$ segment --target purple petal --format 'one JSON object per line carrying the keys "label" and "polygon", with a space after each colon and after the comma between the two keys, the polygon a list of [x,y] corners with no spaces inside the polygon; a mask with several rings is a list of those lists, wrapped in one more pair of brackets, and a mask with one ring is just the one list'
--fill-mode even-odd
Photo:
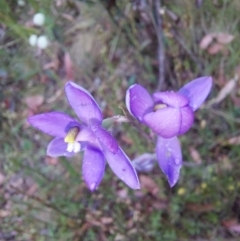
{"label": "purple petal", "polygon": [[167,108],[163,108],[158,110],[159,111],[149,113],[144,116],[144,122],[155,132],[159,135],[165,138],[170,138],[174,136],[178,135],[180,129],[181,121],[181,114],[180,109],[176,108],[168,107]]}
{"label": "purple petal", "polygon": [[80,128],[80,124],[75,120],[69,116],[63,113],[59,112],[48,112],[50,113],[45,113],[32,116],[28,118],[29,123],[34,127],[39,130],[43,132],[52,136],[61,137],[65,137],[66,134],[70,127],[79,126]]}
{"label": "purple petal", "polygon": [[174,137],[169,139],[165,139],[161,137],[158,136],[158,138],[156,148],[156,152],[158,160],[159,165],[161,169],[167,177],[169,183],[172,188],[177,182],[179,178],[180,170],[182,166],[182,156],[180,144],[177,138],[178,137]]}
{"label": "purple petal", "polygon": [[87,185],[91,191],[93,191],[97,188],[101,181],[103,177],[105,168],[105,160],[102,152],[90,146],[87,146],[84,153],[84,156],[82,165],[82,169],[83,177]]}
{"label": "purple petal", "polygon": [[173,92],[160,92],[153,94],[153,98],[155,102],[159,102],[159,101],[172,107],[183,107],[187,105],[188,103],[188,99],[182,95],[179,94],[172,91]]}
{"label": "purple petal", "polygon": [[97,124],[93,124],[95,125],[91,125],[91,129],[97,138],[100,144],[107,148],[110,151],[115,154],[118,150],[118,144],[114,137],[107,131],[104,128]]}
{"label": "purple petal", "polygon": [[86,127],[83,127],[78,134],[76,138],[76,141],[86,142],[95,143],[99,141],[97,140],[95,135],[90,128]]}
{"label": "purple petal", "polygon": [[187,132],[191,127],[193,123],[194,119],[194,113],[191,107],[187,106],[183,108],[181,108],[181,122],[180,129],[178,133],[178,135],[181,135]]}
{"label": "purple petal", "polygon": [[181,88],[178,92],[179,93],[183,95],[187,98],[189,99],[189,105],[192,107],[193,111],[197,110],[205,100],[207,97],[211,89],[212,85],[212,77],[206,76],[208,77],[201,77],[194,80],[190,82]]}
{"label": "purple petal", "polygon": [[47,148],[47,155],[52,157],[67,156],[72,156],[76,153],[72,152],[71,153],[67,151],[67,143],[65,143],[63,138],[56,137],[50,142]]}
{"label": "purple petal", "polygon": [[146,89],[140,85],[136,84],[134,85],[133,85],[127,90],[126,97],[126,104],[128,111],[140,121],[142,121],[144,115],[149,112],[152,111],[154,103],[150,95]]}
{"label": "purple petal", "polygon": [[131,188],[134,189],[140,189],[140,185],[136,171],[133,166],[129,159],[120,147],[119,148],[116,154],[114,154],[106,149],[104,149],[104,154],[110,167],[117,177],[119,178],[127,185]]}
{"label": "purple petal", "polygon": [[67,98],[69,102],[69,103],[77,115],[80,119],[80,120],[86,124],[89,124],[89,122],[94,120],[98,123],[102,123],[102,113],[98,105],[90,93],[86,90],[80,86],[72,82],[67,82],[65,86],[65,90]]}

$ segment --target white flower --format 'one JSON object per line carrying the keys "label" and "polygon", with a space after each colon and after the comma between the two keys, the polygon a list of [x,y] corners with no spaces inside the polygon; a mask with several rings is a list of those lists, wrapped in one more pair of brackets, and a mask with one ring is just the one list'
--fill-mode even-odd
{"label": "white flower", "polygon": [[42,35],[40,36],[39,36],[37,40],[37,44],[38,48],[43,49],[44,49],[48,46],[49,42],[47,36],[43,35]]}
{"label": "white flower", "polygon": [[25,1],[23,0],[18,0],[18,5],[22,7],[23,6],[25,6]]}
{"label": "white flower", "polygon": [[36,36],[38,35],[33,34],[29,37],[29,41],[28,39],[30,45],[32,46],[36,46],[38,37]]}
{"label": "white flower", "polygon": [[41,13],[38,13],[34,15],[33,19],[33,23],[38,26],[42,26],[44,24],[45,20],[45,15]]}

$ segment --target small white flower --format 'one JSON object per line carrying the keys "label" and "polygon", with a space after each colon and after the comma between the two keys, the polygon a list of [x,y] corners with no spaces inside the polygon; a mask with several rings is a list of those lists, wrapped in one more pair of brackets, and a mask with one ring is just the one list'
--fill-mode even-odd
{"label": "small white flower", "polygon": [[28,39],[30,45],[32,46],[36,46],[38,37],[36,36],[38,35],[33,34],[29,37],[29,41]]}
{"label": "small white flower", "polygon": [[44,24],[45,20],[45,15],[41,13],[38,13],[34,15],[33,20],[34,25],[41,26]]}
{"label": "small white flower", "polygon": [[18,0],[18,5],[22,7],[23,6],[25,6],[25,1],[23,0]]}
{"label": "small white flower", "polygon": [[40,36],[39,36],[37,40],[37,44],[38,48],[43,49],[45,49],[48,45],[49,44],[47,36],[43,35],[42,35]]}

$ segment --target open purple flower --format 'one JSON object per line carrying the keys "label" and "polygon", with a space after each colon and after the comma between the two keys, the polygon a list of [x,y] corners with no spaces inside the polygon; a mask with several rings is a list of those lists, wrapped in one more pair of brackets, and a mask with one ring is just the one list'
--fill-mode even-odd
{"label": "open purple flower", "polygon": [[47,150],[47,155],[54,157],[63,156],[71,156],[80,151],[85,150],[82,165],[82,169],[84,180],[91,191],[95,190],[98,186],[103,178],[105,167],[105,159],[107,159],[109,166],[116,175],[132,189],[139,189],[140,187],[139,181],[136,172],[129,159],[109,132],[108,132],[101,126],[102,120],[102,113],[97,103],[89,92],[76,84],[72,82],[68,82],[65,86],[66,95],[69,103],[81,121],[81,123],[66,114],[59,112],[52,112],[35,115],[29,118],[28,119],[29,123],[36,128],[45,133],[55,137],[49,144]]}
{"label": "open purple flower", "polygon": [[126,98],[126,104],[130,113],[142,123],[150,127],[158,136],[156,150],[159,166],[167,177],[171,187],[175,185],[178,180],[180,171],[182,164],[182,157],[180,145],[177,136],[186,133],[192,126],[194,118],[194,111],[197,110],[207,97],[211,89],[212,83],[212,77],[202,77],[194,80],[185,85],[177,92],[170,91],[154,93],[152,98],[147,90],[139,84],[132,85],[127,91]]}

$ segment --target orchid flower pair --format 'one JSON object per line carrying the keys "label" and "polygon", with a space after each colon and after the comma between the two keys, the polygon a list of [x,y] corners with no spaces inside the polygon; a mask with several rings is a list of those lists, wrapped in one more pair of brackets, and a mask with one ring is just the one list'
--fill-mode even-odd
{"label": "orchid flower pair", "polygon": [[132,85],[127,91],[126,98],[126,104],[129,112],[141,122],[149,127],[158,135],[156,147],[156,153],[159,165],[161,169],[166,176],[171,187],[175,185],[179,178],[180,170],[182,166],[182,156],[180,144],[177,137],[187,132],[193,124],[194,117],[194,113],[201,105],[207,97],[211,89],[212,83],[212,77],[202,77],[194,80],[185,85],[177,92],[170,91],[168,92],[157,92],[151,97],[147,90],[139,84]]}
{"label": "orchid flower pair", "polygon": [[[54,157],[63,156],[72,156],[77,153],[84,150],[84,154],[82,166],[83,177],[90,190],[93,191],[97,188],[101,181],[105,170],[105,158],[114,173],[118,177],[132,189],[139,189],[140,185],[136,171],[128,157],[119,146],[117,142],[112,135],[101,126],[103,120],[102,113],[98,105],[90,93],[83,88],[72,82],[67,82],[65,86],[66,95],[69,103],[81,121],[81,123],[70,116],[60,112],[52,112],[35,115],[28,118],[29,123],[34,127],[45,133],[55,137],[49,144],[47,148],[47,155]],[[167,177],[171,187],[176,184],[182,164],[182,157],[180,145],[177,136],[186,133],[192,125],[194,117],[193,112],[201,105],[208,95],[210,91],[212,83],[211,77],[203,77],[195,80],[186,85],[177,92],[159,92],[154,94],[152,98],[145,88],[140,85],[136,84],[129,88],[126,95],[126,104],[130,113],[142,123],[150,127],[158,136],[156,151],[160,167]]]}

